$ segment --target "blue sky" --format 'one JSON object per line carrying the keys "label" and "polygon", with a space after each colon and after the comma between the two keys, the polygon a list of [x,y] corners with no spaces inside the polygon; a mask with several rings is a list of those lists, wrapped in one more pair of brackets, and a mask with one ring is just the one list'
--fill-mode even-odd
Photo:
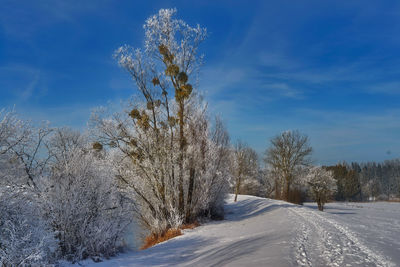
{"label": "blue sky", "polygon": [[116,1],[109,0],[85,1],[72,0],[68,1],[49,0],[27,1],[0,0],[0,107],[10,108],[14,107],[24,117],[34,121],[49,120],[54,125],[84,128],[93,108],[129,98],[136,90],[128,75],[120,69],[112,57],[113,51],[125,43],[141,48],[144,34],[142,27],[145,19],[162,8],[178,8],[178,17],[193,25],[198,23],[208,29],[209,37],[202,47],[205,58],[199,89],[206,95],[211,111],[220,115],[227,125],[233,141],[240,138],[261,154],[269,144],[269,139],[282,131],[296,129],[308,135],[314,150],[313,156],[317,164],[333,164],[339,161],[378,161],[400,157],[400,3],[396,1],[301,1]]}

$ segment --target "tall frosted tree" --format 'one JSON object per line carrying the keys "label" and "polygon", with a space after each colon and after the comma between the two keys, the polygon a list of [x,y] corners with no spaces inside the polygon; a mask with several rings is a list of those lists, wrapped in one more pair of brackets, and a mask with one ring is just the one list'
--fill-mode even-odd
{"label": "tall frosted tree", "polygon": [[113,152],[121,186],[128,196],[134,197],[138,216],[146,227],[155,233],[161,233],[170,227],[177,227],[184,222],[191,222],[201,215],[208,214],[213,216],[219,213],[227,187],[228,168],[229,138],[225,129],[219,121],[213,126],[208,117],[206,105],[198,95],[195,86],[202,57],[198,55],[199,46],[206,38],[206,30],[200,26],[192,27],[181,20],[175,19],[176,9],[161,9],[157,14],[147,19],[144,26],[145,34],[144,49],[135,49],[129,46],[123,46],[116,51],[115,56],[122,67],[130,74],[136,85],[138,93],[127,111],[109,116],[99,113],[94,114],[93,118],[95,133],[100,133],[97,138],[100,143],[109,147]]}

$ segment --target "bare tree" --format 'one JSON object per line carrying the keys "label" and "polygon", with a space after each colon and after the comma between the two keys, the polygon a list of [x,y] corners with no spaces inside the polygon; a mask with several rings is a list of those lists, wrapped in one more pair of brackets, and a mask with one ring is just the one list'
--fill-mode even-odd
{"label": "bare tree", "polygon": [[78,130],[74,130],[67,127],[60,128],[54,129],[52,136],[48,139],[46,143],[47,153],[50,157],[49,161],[53,169],[61,164],[58,163],[64,162],[68,160],[68,155],[70,155],[70,151],[77,149],[83,150],[87,148],[89,141],[88,134],[81,134]]}
{"label": "bare tree", "polygon": [[235,197],[234,201],[237,202],[237,197],[240,191],[242,184],[245,180],[256,180],[256,177],[258,170],[257,153],[252,149],[242,142],[238,141],[235,148],[234,153],[234,171],[235,187],[234,191],[235,193]]}
{"label": "bare tree", "polygon": [[308,166],[311,162],[310,156],[312,152],[312,148],[309,144],[308,137],[297,131],[287,131],[275,137],[271,141],[271,146],[266,151],[264,160],[271,168],[275,175],[275,198],[281,198],[287,201],[289,200],[290,185],[299,177],[296,173],[302,166]]}

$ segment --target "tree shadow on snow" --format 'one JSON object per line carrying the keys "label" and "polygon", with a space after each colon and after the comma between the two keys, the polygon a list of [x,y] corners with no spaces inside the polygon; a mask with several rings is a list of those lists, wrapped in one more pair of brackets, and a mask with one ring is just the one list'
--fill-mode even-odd
{"label": "tree shadow on snow", "polygon": [[[344,207],[334,206],[330,206],[328,202],[324,207],[324,210],[338,210],[349,211],[353,211],[356,209],[352,208]],[[317,210],[318,208],[316,203],[304,203],[304,205],[303,206],[311,209],[315,209]]]}
{"label": "tree shadow on snow", "polygon": [[[143,251],[137,252],[133,258],[128,263],[125,259],[124,265],[129,264],[136,266],[180,266],[184,265],[207,266],[219,266],[222,264],[227,264],[249,254],[253,253],[259,249],[264,245],[276,240],[278,240],[282,237],[270,235],[263,235],[261,236],[255,236],[247,238],[244,238],[234,242],[230,242],[223,246],[215,247],[211,245],[218,241],[210,238],[207,239],[195,237],[176,238]],[[117,261],[114,265],[118,266]]]}
{"label": "tree shadow on snow", "polygon": [[[324,208],[324,212],[331,214],[342,215],[352,215],[357,214],[354,208],[341,207],[335,206],[325,206]],[[306,203],[308,204],[304,204],[304,207],[307,208],[314,210],[318,210],[318,208],[316,204]]]}
{"label": "tree shadow on snow", "polygon": [[274,240],[279,240],[280,236],[265,235],[260,236],[255,236],[241,239],[235,242],[230,243],[225,246],[216,248],[211,248],[197,255],[195,260],[189,263],[190,265],[209,266],[218,266],[225,265],[229,266],[229,262],[230,263],[234,262],[239,259],[252,254],[261,248],[266,244],[273,243]]}
{"label": "tree shadow on snow", "polygon": [[327,212],[331,214],[342,215],[353,215],[358,213],[352,212]]}
{"label": "tree shadow on snow", "polygon": [[151,248],[136,253],[131,262],[135,266],[139,265],[144,266],[173,266],[192,260],[195,256],[194,252],[202,247],[206,247],[212,243],[211,240],[207,240],[203,238],[195,237],[189,237],[181,238],[177,237],[177,238],[172,239],[167,242],[161,243]]}

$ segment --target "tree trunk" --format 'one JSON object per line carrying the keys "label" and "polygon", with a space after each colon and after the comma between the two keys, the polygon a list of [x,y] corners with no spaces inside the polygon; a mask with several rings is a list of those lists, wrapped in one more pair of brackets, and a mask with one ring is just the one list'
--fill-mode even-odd
{"label": "tree trunk", "polygon": [[195,171],[194,167],[191,167],[190,170],[189,184],[188,191],[187,203],[186,212],[186,220],[185,218],[186,223],[189,223],[191,219],[192,214],[191,213],[191,204],[192,202],[194,185]]}
{"label": "tree trunk", "polygon": [[183,171],[184,151],[185,144],[184,137],[184,118],[183,114],[184,110],[184,104],[182,99],[179,104],[179,135],[180,147],[179,168],[179,174],[178,189],[179,193],[178,202],[178,208],[180,215],[184,216],[184,196],[183,179],[183,175],[184,169]]}
{"label": "tree trunk", "polygon": [[237,195],[238,197],[241,182],[240,175],[237,180],[235,191],[235,197],[234,202],[237,202]]}
{"label": "tree trunk", "polygon": [[281,199],[281,193],[280,195],[281,190],[281,186],[279,182],[279,180],[277,177],[275,180],[275,199]]}
{"label": "tree trunk", "polygon": [[317,202],[318,206],[318,210],[321,211],[323,211],[324,207],[321,201],[321,200],[318,199]]}
{"label": "tree trunk", "polygon": [[290,185],[289,180],[288,178],[284,179],[286,180],[285,183],[284,191],[283,200],[288,201],[289,201]]}

